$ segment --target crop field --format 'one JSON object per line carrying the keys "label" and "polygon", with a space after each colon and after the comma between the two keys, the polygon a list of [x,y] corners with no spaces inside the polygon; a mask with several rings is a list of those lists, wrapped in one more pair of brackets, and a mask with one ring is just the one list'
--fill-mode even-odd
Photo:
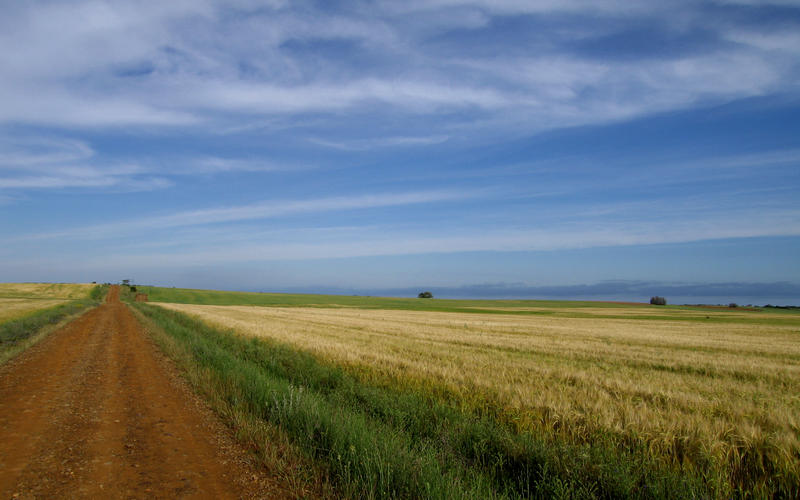
{"label": "crop field", "polygon": [[78,313],[95,304],[103,293],[103,287],[90,284],[11,283],[10,283],[0,283],[0,365],[36,341],[37,335],[44,327],[55,324],[67,317]]}
{"label": "crop field", "polygon": [[[159,307],[185,314],[242,339],[257,339],[306,353],[321,364],[340,368],[357,383],[393,394],[408,394],[452,408],[471,419],[486,419],[511,433],[505,440],[518,441],[515,451],[496,451],[493,460],[517,462],[524,439],[536,439],[565,455],[577,454],[569,467],[561,457],[546,455],[538,465],[538,480],[528,477],[529,489],[518,489],[522,481],[497,481],[497,466],[488,473],[492,495],[525,496],[532,491],[547,495],[560,492],[585,497],[614,495],[657,496],[652,484],[641,490],[634,483],[623,487],[607,477],[616,466],[615,474],[640,475],[639,483],[672,475],[688,483],[685,494],[717,497],[795,495],[800,478],[800,315],[784,312],[615,304],[526,301],[455,301],[360,298],[352,297],[263,295],[270,306],[235,305],[236,293],[191,291],[201,304],[159,302]],[[555,483],[544,484],[541,467],[559,475]],[[457,458],[473,467],[476,452],[456,454]],[[259,303],[259,294],[242,294],[244,304]],[[299,390],[310,384],[301,375],[291,386]],[[188,292],[172,292],[186,303]],[[161,299],[169,299],[170,289],[161,289]],[[581,452],[592,457],[583,464]]]}
{"label": "crop field", "polygon": [[67,302],[65,299],[41,299],[37,298],[33,299],[11,298],[6,298],[0,297],[0,323],[22,317],[39,310],[46,309]]}
{"label": "crop field", "polygon": [[0,323],[26,316],[32,313],[66,303],[71,300],[86,299],[95,286],[90,284],[62,284],[40,283],[0,283]]}
{"label": "crop field", "polygon": [[53,283],[0,283],[0,298],[49,299],[60,299],[69,300],[86,298],[97,285],[91,284],[75,284]]}
{"label": "crop field", "polygon": [[148,294],[150,302],[160,302],[202,305],[238,305],[320,308],[342,308],[471,313],[527,315],[558,317],[576,317],[618,319],[644,319],[686,321],[703,320],[707,322],[743,322],[749,324],[763,322],[772,324],[784,321],[796,325],[800,315],[796,311],[776,309],[734,309],[716,306],[680,306],[654,307],[644,303],[629,303],[582,301],[528,300],[464,300],[446,299],[422,300],[415,298],[402,298],[359,296],[243,292],[139,286],[138,291]]}

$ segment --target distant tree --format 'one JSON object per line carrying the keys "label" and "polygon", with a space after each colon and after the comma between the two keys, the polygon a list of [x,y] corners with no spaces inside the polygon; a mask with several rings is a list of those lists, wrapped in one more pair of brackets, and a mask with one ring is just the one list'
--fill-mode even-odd
{"label": "distant tree", "polygon": [[429,291],[423,291],[425,292],[421,292],[418,294],[418,298],[433,298],[433,294]]}
{"label": "distant tree", "polygon": [[122,285],[126,286],[130,286],[130,279],[123,279],[122,281]]}
{"label": "distant tree", "polygon": [[738,306],[738,304],[733,302],[729,304],[729,308],[737,308]]}
{"label": "distant tree", "polygon": [[664,297],[656,296],[652,296],[650,300],[650,304],[653,305],[666,305],[667,303],[666,299]]}

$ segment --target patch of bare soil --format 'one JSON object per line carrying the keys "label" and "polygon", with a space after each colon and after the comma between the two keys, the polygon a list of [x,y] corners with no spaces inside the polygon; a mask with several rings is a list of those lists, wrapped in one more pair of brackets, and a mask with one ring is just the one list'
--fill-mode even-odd
{"label": "patch of bare soil", "polygon": [[284,498],[290,494],[256,465],[211,411],[190,393],[127,307],[119,301],[119,288],[112,287],[106,303],[80,317],[0,369],[0,498]]}

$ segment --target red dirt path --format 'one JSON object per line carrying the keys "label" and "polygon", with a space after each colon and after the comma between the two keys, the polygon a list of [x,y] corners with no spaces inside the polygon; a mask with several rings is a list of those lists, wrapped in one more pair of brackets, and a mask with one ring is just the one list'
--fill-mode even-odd
{"label": "red dirt path", "polygon": [[128,308],[119,301],[119,287],[112,287],[105,304],[89,311],[0,369],[0,498],[284,498],[287,492],[252,464],[246,452],[236,445],[222,424],[184,386]]}

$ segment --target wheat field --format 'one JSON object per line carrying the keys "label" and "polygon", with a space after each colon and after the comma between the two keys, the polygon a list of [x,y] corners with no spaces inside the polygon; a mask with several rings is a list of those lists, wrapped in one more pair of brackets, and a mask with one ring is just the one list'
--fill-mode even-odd
{"label": "wheat field", "polygon": [[22,317],[34,312],[52,307],[72,300],[86,298],[95,285],[89,284],[17,283],[0,283],[0,323]]}
{"label": "wheat field", "polygon": [[[771,321],[768,313],[688,311],[674,321],[639,319],[572,318],[529,315],[478,314],[325,308],[187,305],[161,303],[162,307],[187,313],[213,325],[233,329],[242,334],[275,339],[355,369],[364,376],[388,379],[418,387],[443,386],[469,405],[494,405],[522,430],[560,434],[572,441],[591,438],[594,432],[602,432],[645,440],[653,453],[684,466],[716,464],[721,472],[755,456],[762,466],[796,476],[800,468],[800,325],[792,316]],[[631,307],[631,318],[642,312],[642,307]],[[736,316],[764,321],[736,322]]]}
{"label": "wheat field", "polygon": [[0,297],[0,323],[22,317],[30,313],[67,302],[66,300],[58,299],[22,299],[4,298]]}
{"label": "wheat field", "polygon": [[37,298],[52,299],[62,299],[69,300],[86,298],[90,292],[96,285],[92,284],[43,283],[0,283],[0,298],[20,298],[33,299]]}

